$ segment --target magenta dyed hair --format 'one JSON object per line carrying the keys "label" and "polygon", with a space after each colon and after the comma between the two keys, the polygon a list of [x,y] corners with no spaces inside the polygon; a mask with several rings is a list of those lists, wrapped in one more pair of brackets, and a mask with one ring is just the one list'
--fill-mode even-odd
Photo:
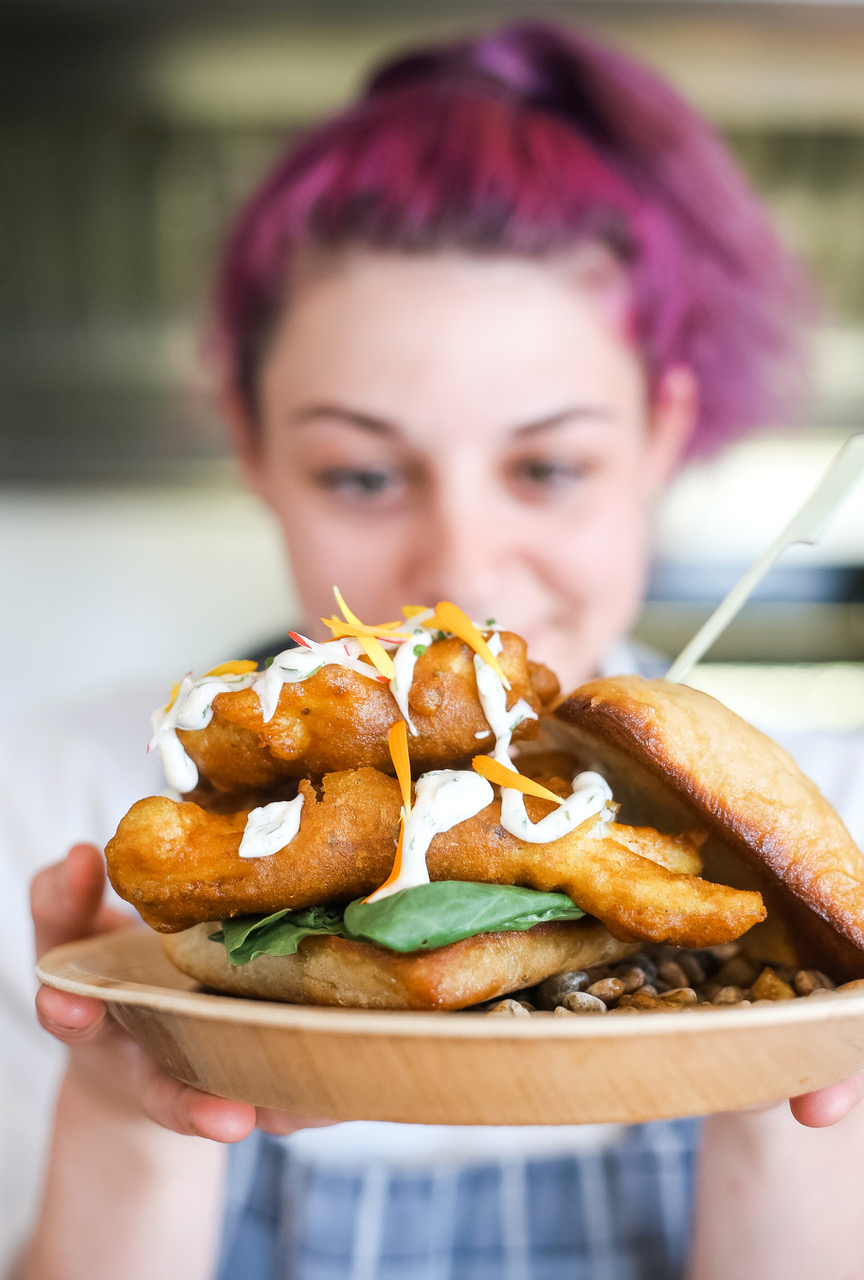
{"label": "magenta dyed hair", "polygon": [[475,253],[545,257],[589,240],[602,241],[629,267],[633,291],[635,328],[653,384],[671,367],[682,364],[695,371],[702,405],[694,450],[702,453],[781,412],[790,391],[808,293],[802,274],[777,241],[761,206],[717,136],[669,87],[632,60],[559,27],[523,23],[472,39],[410,53],[381,68],[357,103],[310,131],[287,153],[242,211],[229,238],[216,290],[217,341],[228,379],[254,421],[259,367],[270,334],[288,299],[292,254],[306,246],[363,246],[406,254],[451,249]]}

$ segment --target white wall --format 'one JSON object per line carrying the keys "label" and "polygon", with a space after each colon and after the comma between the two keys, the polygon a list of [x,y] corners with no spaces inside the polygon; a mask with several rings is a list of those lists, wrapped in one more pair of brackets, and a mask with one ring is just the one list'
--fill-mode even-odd
{"label": "white wall", "polygon": [[199,671],[280,634],[296,622],[294,598],[274,524],[259,503],[240,491],[222,487],[213,489],[17,492],[0,493],[0,695],[5,706],[83,695],[122,684],[164,682],[168,686],[191,667]]}

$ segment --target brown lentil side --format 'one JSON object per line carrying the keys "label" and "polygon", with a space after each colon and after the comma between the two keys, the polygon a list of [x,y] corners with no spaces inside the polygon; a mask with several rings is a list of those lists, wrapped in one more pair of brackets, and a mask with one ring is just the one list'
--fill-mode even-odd
{"label": "brown lentil side", "polygon": [[514,997],[474,1009],[502,1016],[595,1016],[599,1014],[674,1013],[769,1005],[802,998],[828,998],[836,995],[864,993],[864,978],[836,985],[832,978],[818,970],[755,962],[742,953],[739,942],[698,950],[688,951],[664,945],[649,946],[619,964],[599,966],[553,976],[532,989],[515,993]]}

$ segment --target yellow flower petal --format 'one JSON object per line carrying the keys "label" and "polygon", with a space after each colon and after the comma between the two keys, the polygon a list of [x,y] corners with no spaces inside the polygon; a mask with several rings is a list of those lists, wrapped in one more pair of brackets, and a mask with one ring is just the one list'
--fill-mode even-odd
{"label": "yellow flower petal", "polygon": [[393,662],[389,655],[378,640],[373,637],[361,636],[357,638],[372,663],[382,676],[389,680],[393,679],[394,671]]}
{"label": "yellow flower petal", "polygon": [[377,637],[387,640],[400,640],[410,638],[408,633],[395,630],[402,624],[397,621],[376,625],[354,624],[334,617],[328,618],[321,617],[321,621],[329,628],[335,639],[347,637],[361,638],[365,636]]}
{"label": "yellow flower petal", "polygon": [[[366,627],[360,620],[348,607],[338,588],[334,585],[333,590],[336,601],[346,621],[359,629],[356,636],[365,652],[379,673],[388,680],[392,679],[394,672],[392,660],[374,634],[376,629]],[[322,619],[327,625],[331,625],[327,620]]]}
{"label": "yellow flower petal", "polygon": [[241,675],[250,673],[257,670],[257,663],[250,660],[234,660],[220,664],[204,674],[209,677],[231,674]]}

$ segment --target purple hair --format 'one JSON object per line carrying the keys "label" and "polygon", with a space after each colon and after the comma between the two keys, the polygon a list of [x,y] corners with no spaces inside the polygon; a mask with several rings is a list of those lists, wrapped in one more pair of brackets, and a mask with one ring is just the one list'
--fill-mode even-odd
{"label": "purple hair", "polygon": [[671,366],[686,365],[697,375],[701,406],[693,452],[705,453],[787,408],[810,294],[801,271],[780,245],[757,198],[716,135],[667,85],[629,58],[561,28],[531,23],[404,55],[377,71],[359,102],[309,131],[284,157],[241,212],[230,235],[216,287],[217,346],[229,381],[254,421],[259,365],[272,330],[288,301],[292,255],[306,246],[361,246],[406,253],[453,249],[476,253],[544,257],[589,241],[602,241],[627,265],[632,285],[634,328],[653,386]]}

